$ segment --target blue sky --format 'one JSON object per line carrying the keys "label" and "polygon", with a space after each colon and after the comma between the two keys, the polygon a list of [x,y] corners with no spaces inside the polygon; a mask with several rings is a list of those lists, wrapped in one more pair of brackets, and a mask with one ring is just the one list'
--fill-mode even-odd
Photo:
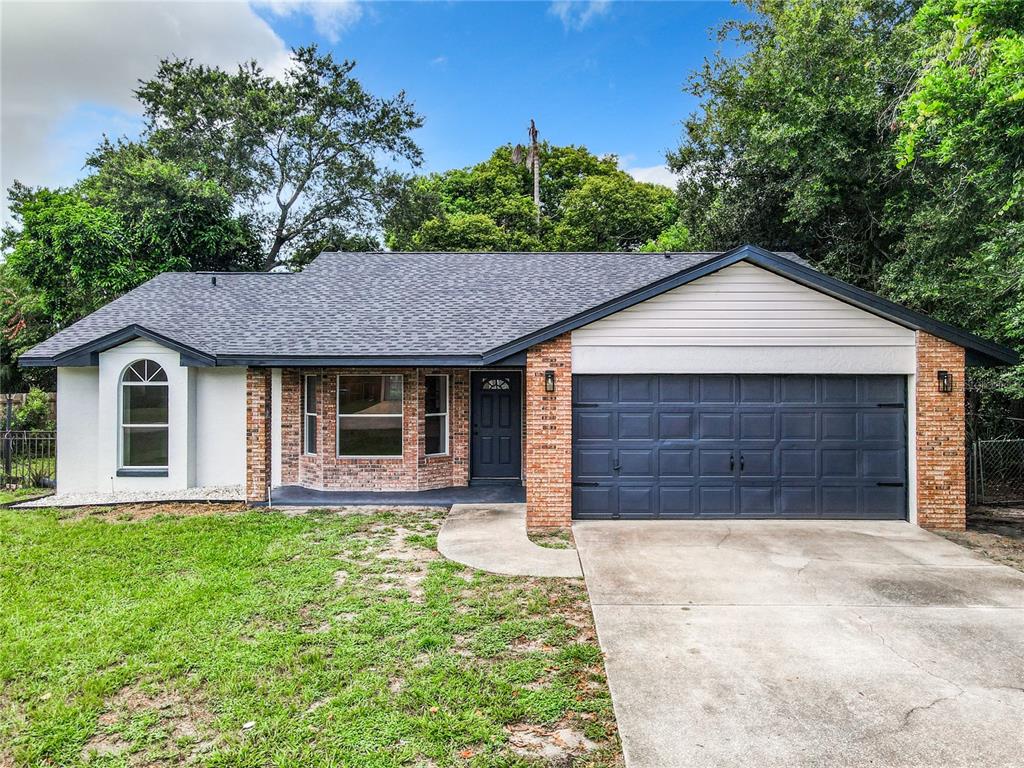
{"label": "blue sky", "polygon": [[616,153],[631,167],[662,166],[666,150],[678,144],[682,120],[697,104],[682,90],[687,75],[715,50],[707,29],[724,19],[742,14],[743,9],[724,2],[672,2],[612,3],[579,25],[587,3],[580,3],[565,22],[547,2],[497,2],[425,3],[373,3],[333,44],[323,39],[310,17],[297,15],[281,19],[267,11],[259,11],[290,46],[316,40],[339,56],[357,60],[357,76],[374,92],[391,93],[404,88],[427,120],[418,137],[431,171],[479,163],[500,143],[525,141],[528,119],[536,119],[542,137],[558,144],[584,144],[597,153]]}
{"label": "blue sky", "polygon": [[31,185],[67,185],[82,175],[84,158],[103,136],[135,135],[142,122],[131,92],[138,79],[152,75],[161,57],[176,55],[227,68],[244,59],[257,59],[271,72],[281,72],[290,47],[313,42],[357,63],[356,75],[371,92],[386,96],[403,88],[427,122],[417,136],[429,171],[479,163],[499,144],[525,141],[528,119],[536,118],[541,137],[557,144],[582,144],[599,154],[614,153],[637,178],[672,182],[664,166],[665,152],[679,143],[682,121],[697,105],[682,89],[687,78],[717,46],[708,29],[726,19],[745,16],[745,8],[726,2],[472,2],[375,2],[364,0],[151,0],[147,2],[25,2],[6,0],[0,5],[0,122],[0,169],[4,190],[15,178]]}

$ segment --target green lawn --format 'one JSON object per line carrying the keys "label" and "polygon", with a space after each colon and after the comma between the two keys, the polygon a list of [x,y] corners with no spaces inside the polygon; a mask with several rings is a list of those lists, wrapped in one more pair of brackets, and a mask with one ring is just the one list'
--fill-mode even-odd
{"label": "green lawn", "polygon": [[583,581],[510,578],[483,574],[441,559],[434,549],[440,510],[391,510],[345,516],[323,513],[289,516],[275,512],[154,517],[151,507],[138,514],[122,508],[82,519],[53,510],[0,512],[0,765],[382,766],[619,766],[621,761],[608,692]]}
{"label": "green lawn", "polygon": [[25,498],[37,496],[48,492],[48,489],[44,488],[24,487],[26,488],[17,488],[13,490],[0,490],[0,505],[12,503]]}

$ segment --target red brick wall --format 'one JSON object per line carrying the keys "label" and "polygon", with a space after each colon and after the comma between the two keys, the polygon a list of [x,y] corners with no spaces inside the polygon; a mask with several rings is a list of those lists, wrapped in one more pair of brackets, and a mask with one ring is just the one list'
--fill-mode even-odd
{"label": "red brick wall", "polygon": [[[965,352],[963,348],[918,330],[917,335],[916,431],[917,521],[922,528],[964,530],[966,522],[966,442],[964,374],[965,370]],[[938,370],[946,370],[953,374],[954,388],[951,393],[939,393],[937,375]]]}
{"label": "red brick wall", "polygon": [[[528,349],[524,387],[526,417],[524,450],[527,503],[527,525],[529,529],[557,528],[571,526],[572,397],[571,335],[567,333]],[[554,370],[556,379],[555,393],[547,393],[544,388],[544,375],[546,370]]]}
{"label": "red brick wall", "polygon": [[[282,374],[282,482],[323,490],[420,490],[468,484],[469,450],[469,378],[466,369],[364,368],[324,368],[320,369],[283,369]],[[342,375],[375,375],[400,373],[403,377],[403,456],[391,458],[343,458],[337,456],[337,376]],[[447,456],[426,456],[424,432],[425,417],[423,383],[425,375],[435,373],[449,375],[449,452]],[[319,374],[318,443],[316,455],[304,455],[302,449],[303,374]]]}
{"label": "red brick wall", "polygon": [[246,500],[252,502],[267,501],[267,488],[270,477],[271,459],[270,453],[271,447],[271,369],[255,368],[248,368],[246,379],[246,450],[247,460],[246,483]]}

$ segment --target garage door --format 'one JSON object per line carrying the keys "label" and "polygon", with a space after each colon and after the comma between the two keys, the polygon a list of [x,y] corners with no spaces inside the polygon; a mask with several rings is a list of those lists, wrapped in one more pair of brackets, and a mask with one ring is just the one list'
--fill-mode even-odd
{"label": "garage door", "polygon": [[577,519],[710,518],[727,517],[754,518],[905,519],[907,502],[906,383],[901,376],[615,375],[578,375],[573,378],[573,513]]}

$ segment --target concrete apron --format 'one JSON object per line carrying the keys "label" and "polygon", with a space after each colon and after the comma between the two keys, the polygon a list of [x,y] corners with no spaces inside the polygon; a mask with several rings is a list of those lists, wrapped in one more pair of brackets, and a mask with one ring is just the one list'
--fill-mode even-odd
{"label": "concrete apron", "polygon": [[628,768],[671,768],[675,766],[925,766],[929,767],[1024,765],[1024,574],[982,558],[946,540],[905,523],[774,521],[696,522],[580,522],[573,526],[605,659]]}

